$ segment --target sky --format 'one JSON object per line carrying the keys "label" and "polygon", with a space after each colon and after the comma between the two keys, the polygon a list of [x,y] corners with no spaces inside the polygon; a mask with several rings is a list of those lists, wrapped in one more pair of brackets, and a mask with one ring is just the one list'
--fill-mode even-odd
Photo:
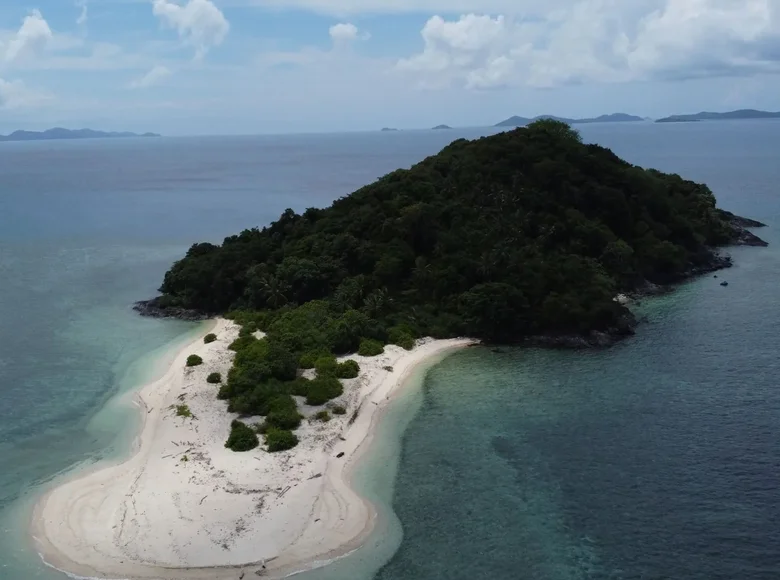
{"label": "sky", "polygon": [[540,114],[581,117],[618,112],[654,117],[705,110],[723,111],[739,108],[780,109],[780,0],[1,0],[0,5],[0,131],[39,130],[54,126],[108,130],[154,131],[169,135],[241,134],[374,130],[382,127],[427,128],[441,123],[457,126],[489,126],[511,115],[532,116]]}

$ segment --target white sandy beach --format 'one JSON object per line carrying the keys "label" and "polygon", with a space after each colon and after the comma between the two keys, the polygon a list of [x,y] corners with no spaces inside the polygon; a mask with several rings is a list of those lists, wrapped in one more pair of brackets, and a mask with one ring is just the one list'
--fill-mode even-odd
{"label": "white sandy beach", "polygon": [[[38,550],[49,565],[79,576],[88,577],[174,580],[238,578],[261,570],[266,577],[280,577],[347,553],[360,545],[372,529],[376,510],[350,487],[350,469],[373,436],[381,412],[415,366],[433,357],[474,342],[466,339],[421,341],[412,352],[390,345],[379,357],[350,356],[362,366],[359,378],[344,381],[345,393],[337,402],[347,407],[347,415],[335,417],[327,423],[305,421],[296,432],[301,444],[289,451],[269,455],[262,447],[246,453],[234,453],[224,447],[234,415],[227,413],[225,402],[216,400],[217,385],[207,384],[206,375],[217,370],[226,378],[234,354],[226,348],[239,332],[231,321],[218,320],[213,327],[181,350],[165,376],[141,389],[137,399],[145,420],[132,457],[119,465],[98,465],[95,470],[67,481],[44,496],[33,511],[32,532]],[[204,359],[202,366],[185,368],[186,357],[194,352]],[[194,418],[176,417],[174,405],[187,404]],[[218,341],[205,345],[201,337],[209,331],[217,333]],[[318,410],[301,405],[302,413],[307,416]],[[356,408],[357,419],[350,422]]]}

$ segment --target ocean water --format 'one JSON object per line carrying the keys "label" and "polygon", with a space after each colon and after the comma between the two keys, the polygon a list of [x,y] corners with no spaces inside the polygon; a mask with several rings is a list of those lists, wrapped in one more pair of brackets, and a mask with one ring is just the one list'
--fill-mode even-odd
{"label": "ocean water", "polygon": [[[628,160],[709,183],[723,207],[770,224],[760,234],[774,244],[768,249],[736,249],[734,269],[687,284],[671,295],[645,302],[639,307],[647,319],[637,337],[601,353],[470,349],[449,357],[407,389],[388,414],[372,455],[358,468],[357,484],[380,505],[380,526],[364,548],[330,566],[301,576],[321,580],[472,578],[509,579],[779,578],[778,491],[780,400],[777,389],[780,311],[775,302],[780,275],[780,162],[780,122],[673,124],[583,125],[583,138],[609,146]],[[2,144],[0,207],[0,427],[0,579],[60,579],[64,576],[43,566],[29,546],[24,523],[35,498],[55,476],[71,466],[125,453],[136,422],[126,394],[158,372],[172,346],[197,329],[189,323],[140,319],[128,308],[133,301],[152,295],[168,265],[196,241],[219,239],[243,228],[267,224],[286,208],[320,207],[395,168],[408,166],[458,137],[474,137],[490,130],[366,134]]]}

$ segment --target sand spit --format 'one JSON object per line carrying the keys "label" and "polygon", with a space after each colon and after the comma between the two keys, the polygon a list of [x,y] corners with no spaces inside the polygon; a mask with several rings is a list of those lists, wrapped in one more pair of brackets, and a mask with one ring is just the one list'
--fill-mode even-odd
{"label": "sand spit", "polygon": [[[94,470],[66,481],[41,498],[33,513],[32,533],[41,556],[51,566],[78,576],[120,579],[234,579],[259,573],[265,577],[281,577],[344,554],[358,547],[373,527],[376,511],[350,487],[350,469],[373,436],[382,411],[412,370],[426,360],[474,342],[468,339],[422,340],[412,352],[391,345],[379,357],[350,356],[362,366],[359,378],[344,381],[345,394],[335,402],[347,407],[347,414],[325,423],[305,420],[297,432],[301,443],[293,450],[269,455],[262,447],[247,453],[234,453],[224,447],[234,415],[226,412],[226,403],[216,400],[217,385],[206,383],[207,374],[218,371],[226,378],[234,354],[226,348],[237,337],[239,328],[230,321],[218,320],[208,332],[217,333],[218,341],[204,345],[202,335],[181,350],[165,376],[141,389],[136,399],[145,420],[132,457],[118,465],[97,465]],[[199,354],[205,362],[196,368],[184,367],[189,354]],[[176,406],[186,404],[193,417],[177,416]],[[300,398],[302,413],[308,417],[321,408],[306,407]]]}

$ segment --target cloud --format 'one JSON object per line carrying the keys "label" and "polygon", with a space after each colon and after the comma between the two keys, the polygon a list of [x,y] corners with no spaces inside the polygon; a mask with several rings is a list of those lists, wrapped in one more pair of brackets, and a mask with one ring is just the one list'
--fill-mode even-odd
{"label": "cloud", "polygon": [[629,3],[616,0],[581,0],[569,2],[568,8],[549,11],[543,18],[524,19],[470,13],[452,21],[438,16],[431,17],[422,29],[423,49],[417,54],[398,61],[397,70],[417,76],[422,84],[435,87],[456,86],[478,89],[512,86],[550,87],[591,82],[620,82],[636,80],[667,80],[780,72],[780,4],[773,0],[639,0]]}
{"label": "cloud", "polygon": [[237,6],[249,5],[275,9],[304,10],[333,15],[360,14],[389,14],[408,13],[427,14],[437,13],[456,14],[477,12],[499,14],[514,14],[528,16],[533,16],[570,5],[573,0],[226,0],[230,5]]}
{"label": "cloud", "polygon": [[43,17],[40,11],[34,9],[29,15],[25,17],[21,26],[4,48],[3,55],[3,60],[7,63],[25,59],[40,53],[53,38],[52,32],[47,22]]}
{"label": "cloud", "polygon": [[50,96],[32,91],[20,80],[8,81],[0,78],[0,109],[16,109],[37,106],[51,100]]}
{"label": "cloud", "polygon": [[210,48],[220,45],[228,34],[230,26],[224,15],[217,6],[209,0],[188,0],[186,4],[182,5],[166,0],[153,0],[153,13],[167,25],[177,30],[180,37],[187,43],[195,47],[196,51],[196,58],[202,58]]}
{"label": "cloud", "polygon": [[88,19],[88,5],[86,0],[77,0],[76,7],[79,7],[81,10],[76,22],[77,26],[81,26],[85,25]]}
{"label": "cloud", "polygon": [[351,41],[356,39],[358,35],[358,28],[354,25],[350,23],[340,23],[330,27],[329,32],[330,37],[332,38],[334,42],[345,41]]}
{"label": "cloud", "polygon": [[158,84],[173,73],[166,67],[161,65],[156,65],[143,76],[130,83],[130,88],[136,89],[147,88]]}

